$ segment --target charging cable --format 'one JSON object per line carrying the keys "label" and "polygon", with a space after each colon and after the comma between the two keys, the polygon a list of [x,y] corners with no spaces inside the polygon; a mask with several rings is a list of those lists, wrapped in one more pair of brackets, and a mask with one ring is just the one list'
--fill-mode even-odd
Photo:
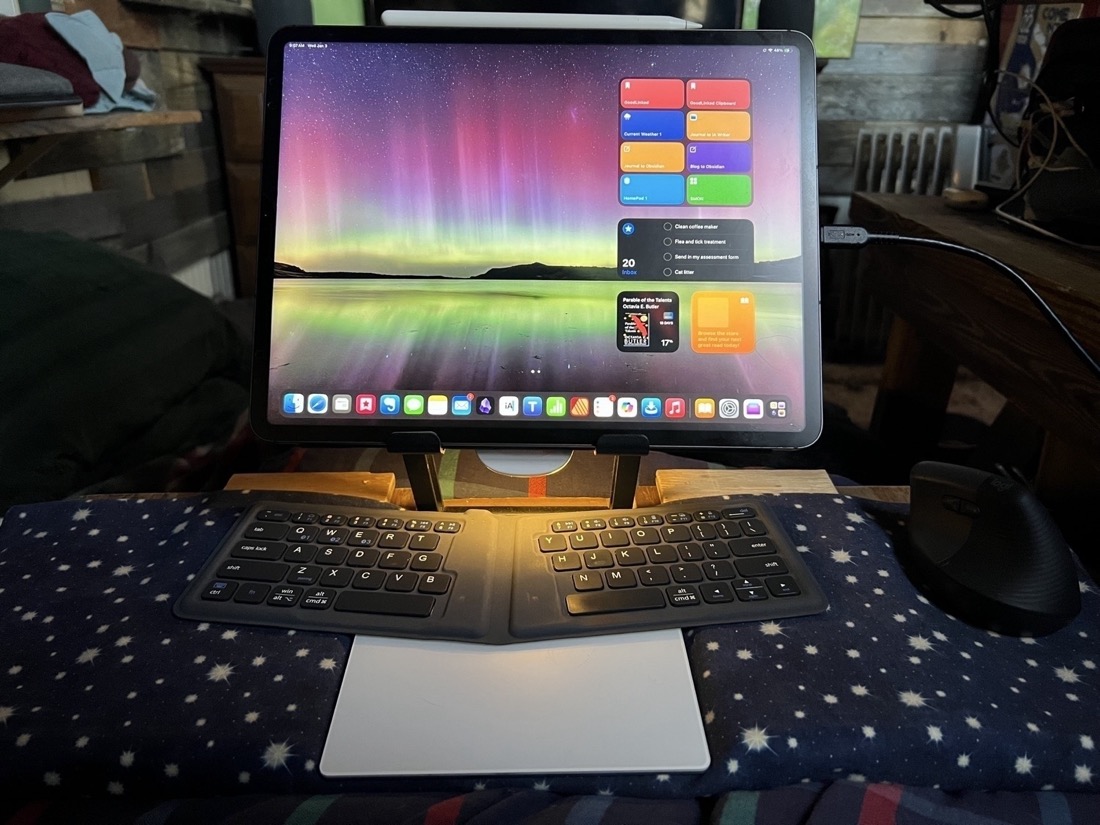
{"label": "charging cable", "polygon": [[1049,305],[1027,281],[1014,269],[997,258],[970,247],[945,241],[914,236],[869,233],[865,228],[854,226],[826,226],[821,228],[821,245],[828,248],[861,248],[871,243],[882,244],[919,246],[959,254],[985,263],[1010,279],[1021,289],[1084,363],[1096,378],[1100,379],[1100,365],[1066,326]]}

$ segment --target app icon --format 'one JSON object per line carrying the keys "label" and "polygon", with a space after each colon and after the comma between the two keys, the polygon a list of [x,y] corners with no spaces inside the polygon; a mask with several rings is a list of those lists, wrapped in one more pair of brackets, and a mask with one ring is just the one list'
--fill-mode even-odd
{"label": "app icon", "polygon": [[448,397],[441,395],[430,395],[427,400],[427,411],[429,415],[436,416],[442,416],[447,414],[449,407]]}
{"label": "app icon", "polygon": [[640,409],[642,417],[647,418],[655,418],[660,416],[662,412],[662,401],[658,398],[648,397],[642,399]]}
{"label": "app icon", "polygon": [[620,397],[617,402],[617,413],[620,418],[632,418],[637,417],[638,411],[637,399],[632,397]]}
{"label": "app icon", "polygon": [[768,413],[769,417],[782,418],[786,417],[787,411],[787,403],[783,400],[775,400],[768,403]]}
{"label": "app icon", "polygon": [[667,398],[665,404],[665,415],[669,418],[675,419],[684,418],[687,412],[687,404],[685,399],[679,397]]}
{"label": "app icon", "polygon": [[720,418],[729,419],[738,418],[740,411],[740,405],[738,399],[727,398],[719,400],[718,411]]}
{"label": "app icon", "polygon": [[694,403],[694,414],[696,418],[707,419],[715,417],[716,406],[713,398],[697,398]]}
{"label": "app icon", "polygon": [[543,401],[541,397],[535,396],[525,396],[523,399],[523,414],[527,417],[535,417],[541,415],[543,410]]}
{"label": "app icon", "polygon": [[283,399],[283,413],[289,415],[304,413],[305,401],[304,395],[299,393],[285,393]]}
{"label": "app icon", "polygon": [[317,393],[313,393],[308,396],[307,403],[308,412],[312,414],[322,414],[328,412],[329,406],[329,400],[327,394]]}
{"label": "app icon", "polygon": [[424,413],[425,407],[425,398],[421,395],[414,394],[405,396],[403,410],[406,415],[420,415]]}
{"label": "app icon", "polygon": [[361,415],[373,415],[377,410],[377,400],[375,396],[370,394],[361,394],[356,396],[355,403],[355,411]]}
{"label": "app icon", "polygon": [[388,394],[380,396],[379,403],[380,412],[384,415],[397,415],[401,410],[401,396],[393,394]]}
{"label": "app icon", "polygon": [[555,417],[564,417],[567,413],[567,402],[564,396],[551,396],[546,399],[546,412],[548,416]]}
{"label": "app icon", "polygon": [[611,397],[595,397],[593,405],[593,411],[595,416],[599,418],[605,418],[614,416],[614,402]]}
{"label": "app icon", "polygon": [[350,395],[344,394],[339,394],[332,397],[332,411],[335,413],[348,413],[351,411],[352,399]]}
{"label": "app icon", "polygon": [[476,410],[479,415],[491,415],[494,411],[494,403],[493,398],[486,396],[481,396],[476,399]]}
{"label": "app icon", "polygon": [[519,398],[515,396],[502,396],[499,401],[499,411],[502,416],[515,416],[519,414]]}
{"label": "app icon", "polygon": [[743,403],[743,414],[746,419],[759,419],[763,418],[764,412],[764,406],[761,399],[746,399]]}
{"label": "app icon", "polygon": [[584,417],[590,414],[590,403],[588,398],[584,397],[571,397],[569,405],[569,411],[571,416],[578,417]]}
{"label": "app icon", "polygon": [[471,414],[473,407],[473,400],[468,395],[456,395],[451,397],[451,412],[455,415],[467,416]]}

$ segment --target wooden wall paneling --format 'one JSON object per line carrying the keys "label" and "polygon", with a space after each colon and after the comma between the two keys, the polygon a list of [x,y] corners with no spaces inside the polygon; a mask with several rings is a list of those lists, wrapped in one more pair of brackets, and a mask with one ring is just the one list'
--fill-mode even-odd
{"label": "wooden wall paneling", "polygon": [[147,167],[151,190],[156,198],[179,191],[220,179],[221,173],[216,149],[187,150],[176,156],[148,161]]}
{"label": "wooden wall paneling", "polygon": [[155,126],[69,136],[52,152],[34,163],[28,171],[26,176],[35,176],[82,169],[91,169],[171,156],[183,152],[185,145],[180,126]]}
{"label": "wooden wall paneling", "polygon": [[53,0],[53,9],[71,14],[86,10],[92,10],[110,31],[118,35],[126,47],[142,49],[157,49],[161,47],[160,32],[156,16],[130,9],[115,0]]}
{"label": "wooden wall paneling", "polygon": [[232,74],[219,72],[215,74],[215,89],[218,105],[218,116],[221,122],[221,132],[227,160],[246,162],[260,162],[262,153],[263,77],[250,74]]}
{"label": "wooden wall paneling", "polygon": [[123,243],[129,248],[150,242],[190,224],[198,222],[212,215],[225,211],[225,198],[220,181],[215,180],[146,201],[134,202],[124,207],[122,214],[124,225]]}
{"label": "wooden wall paneling", "polygon": [[145,164],[141,162],[130,163],[96,168],[90,172],[93,186],[97,190],[113,190],[118,192],[124,205],[150,200],[153,196]]}
{"label": "wooden wall paneling", "polygon": [[194,262],[216,254],[229,246],[230,240],[227,216],[223,211],[201,219],[165,236],[153,240],[149,245],[149,264],[154,269],[165,274],[170,274]]}
{"label": "wooden wall paneling", "polygon": [[[261,167],[257,164],[229,162],[225,165],[230,201],[234,204],[258,204],[260,196]],[[255,246],[258,240],[259,208],[246,209],[233,209],[234,243]]]}
{"label": "wooden wall paneling", "polygon": [[0,225],[6,228],[40,232],[49,231],[60,231],[83,240],[95,240],[122,235],[123,231],[119,194],[111,190],[0,205]]}
{"label": "wooden wall paneling", "polygon": [[77,170],[32,178],[12,181],[0,188],[0,204],[6,204],[89,193],[93,190],[92,180],[87,170]]}

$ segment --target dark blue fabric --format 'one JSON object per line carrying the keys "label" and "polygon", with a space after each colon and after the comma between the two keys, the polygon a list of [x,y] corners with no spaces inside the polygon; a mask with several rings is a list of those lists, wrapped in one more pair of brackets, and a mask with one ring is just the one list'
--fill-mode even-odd
{"label": "dark blue fabric", "polygon": [[0,526],[0,798],[13,799],[77,794],[172,797],[264,792],[435,791],[457,794],[495,788],[525,788],[562,794],[613,794],[618,797],[686,798],[847,778],[953,788],[1091,790],[1100,766],[1096,758],[1100,604],[1096,587],[1082,578],[1083,612],[1069,627],[1036,641],[999,637],[951,619],[919,597],[894,560],[891,536],[905,510],[828,495],[787,495],[769,500],[832,603],[827,614],[806,618],[705,628],[685,634],[712,754],[712,767],[701,774],[326,780],[316,770],[350,644],[349,636],[186,622],[173,617],[170,606],[234,521],[241,501],[218,499],[68,501],[14,507]]}

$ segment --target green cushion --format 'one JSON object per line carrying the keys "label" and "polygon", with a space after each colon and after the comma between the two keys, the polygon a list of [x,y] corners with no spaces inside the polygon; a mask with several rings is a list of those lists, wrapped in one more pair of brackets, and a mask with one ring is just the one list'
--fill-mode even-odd
{"label": "green cushion", "polygon": [[182,451],[228,431],[247,404],[248,346],[210,300],[177,282],[103,248],[59,234],[41,234],[0,230],[0,386],[5,391],[0,413],[0,507],[13,502],[57,498],[158,456]]}

